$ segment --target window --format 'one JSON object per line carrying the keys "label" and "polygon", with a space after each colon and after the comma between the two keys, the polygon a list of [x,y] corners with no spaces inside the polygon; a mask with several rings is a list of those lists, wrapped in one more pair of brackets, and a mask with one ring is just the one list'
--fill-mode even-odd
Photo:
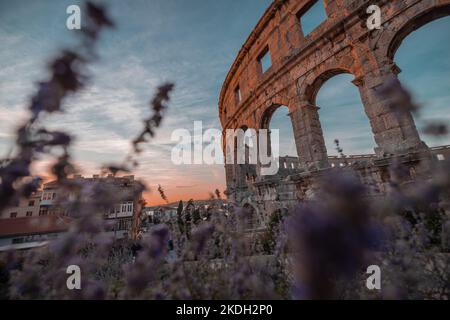
{"label": "window", "polygon": [[240,88],[238,85],[235,90],[235,100],[236,104],[239,104],[241,101],[241,93]]}
{"label": "window", "polygon": [[132,220],[128,219],[119,219],[116,226],[117,229],[115,230],[127,230],[131,228]]}
{"label": "window", "polygon": [[17,216],[17,212],[11,212],[10,214],[10,218],[16,218]]}
{"label": "window", "polygon": [[48,211],[48,208],[46,207],[41,207],[39,212],[39,216],[43,216],[47,215]]}
{"label": "window", "polygon": [[33,205],[34,207],[35,201],[34,200],[30,200],[28,204],[28,206],[32,207]]}
{"label": "window", "polygon": [[260,55],[258,59],[261,69],[262,73],[265,73],[271,66],[271,61],[270,52],[268,47],[266,47],[262,52]]}
{"label": "window", "polygon": [[437,154],[437,158],[440,162],[441,161],[445,160],[445,156],[442,154]]}
{"label": "window", "polygon": [[48,214],[53,215],[58,215],[60,211],[61,210],[57,207],[53,207],[53,206],[49,208],[48,213]]}
{"label": "window", "polygon": [[327,19],[327,17],[323,2],[323,0],[316,0],[298,12],[300,13],[297,14],[303,33],[303,35],[306,36],[311,32],[317,28],[323,21]]}
{"label": "window", "polygon": [[52,193],[49,193],[47,192],[43,194],[43,198],[41,199],[46,200],[51,200],[52,198]]}
{"label": "window", "polygon": [[33,213],[32,211],[27,211],[26,214],[27,217],[31,217]]}
{"label": "window", "polygon": [[12,240],[12,244],[17,244],[24,243],[24,238],[22,237],[20,238],[15,238]]}

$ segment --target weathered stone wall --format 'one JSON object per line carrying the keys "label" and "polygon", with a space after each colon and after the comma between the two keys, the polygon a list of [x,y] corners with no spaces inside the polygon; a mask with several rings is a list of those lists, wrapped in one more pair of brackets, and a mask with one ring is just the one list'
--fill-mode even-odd
{"label": "weathered stone wall", "polygon": [[[355,0],[323,0],[328,18],[305,37],[301,25],[301,16],[314,0],[275,0],[266,11],[239,52],[224,82],[219,100],[219,114],[223,129],[250,128],[267,128],[274,111],[281,105],[288,107],[292,124],[299,159],[297,169],[304,177],[296,180],[290,175],[265,179],[258,177],[248,179],[249,172],[257,172],[253,166],[226,165],[228,194],[233,200],[241,202],[249,198],[259,201],[283,202],[282,206],[303,197],[297,194],[311,193],[309,183],[311,172],[325,170],[333,164],[327,154],[316,102],[316,96],[323,83],[335,75],[346,72],[354,76],[353,83],[358,87],[366,114],[369,120],[376,145],[373,158],[379,159],[410,154],[427,154],[428,148],[421,140],[412,117],[409,113],[398,114],[389,107],[390,101],[384,96],[379,94],[380,86],[388,80],[394,83],[400,70],[392,60],[403,39],[413,31],[426,23],[443,16],[450,15],[450,0],[380,0],[375,2],[382,10],[382,29],[370,31],[365,24],[368,17],[365,9],[375,1]],[[272,63],[271,67],[263,74],[259,59],[268,48]],[[378,164],[372,170],[375,177],[381,177],[382,165]],[[276,193],[263,191],[275,188],[283,200],[271,199]],[[241,100],[236,98],[236,88],[240,89]]]}

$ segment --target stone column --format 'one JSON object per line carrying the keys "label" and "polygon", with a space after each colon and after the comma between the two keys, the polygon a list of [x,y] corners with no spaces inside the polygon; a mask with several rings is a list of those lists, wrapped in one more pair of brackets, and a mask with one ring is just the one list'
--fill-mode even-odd
{"label": "stone column", "polygon": [[233,185],[234,171],[233,164],[225,164],[224,167],[225,167],[226,183],[227,188],[230,192],[233,187],[234,187]]}
{"label": "stone column", "polygon": [[376,144],[375,153],[379,156],[391,154],[400,154],[415,151],[427,150],[426,145],[421,141],[412,116],[408,110],[396,110],[392,95],[384,93],[383,87],[387,84],[392,88],[399,87],[399,81],[396,75],[401,71],[395,64],[391,63],[385,65],[382,69],[369,72],[362,77],[355,79],[353,82],[358,86],[365,111],[369,119]]}
{"label": "stone column", "polygon": [[327,153],[325,145],[321,126],[318,113],[319,108],[305,101],[300,103],[294,107],[290,107],[290,115],[292,123],[299,161],[306,168],[311,166],[315,166],[318,168],[324,168],[329,166],[328,162]]}

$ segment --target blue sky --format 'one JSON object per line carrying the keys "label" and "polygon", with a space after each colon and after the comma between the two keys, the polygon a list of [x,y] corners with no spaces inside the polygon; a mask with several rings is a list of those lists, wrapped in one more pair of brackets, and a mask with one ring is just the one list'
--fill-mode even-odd
{"label": "blue sky", "polygon": [[[176,166],[171,164],[170,155],[173,143],[170,139],[172,130],[179,128],[193,129],[193,121],[202,120],[205,128],[220,128],[217,107],[218,96],[225,76],[239,49],[271,1],[267,0],[223,1],[199,0],[144,0],[122,1],[107,1],[111,15],[117,23],[117,29],[104,34],[99,49],[101,59],[90,68],[94,80],[83,92],[67,100],[65,106],[68,114],[50,116],[47,121],[55,128],[64,128],[77,136],[73,147],[76,160],[85,174],[94,174],[104,162],[121,161],[128,148],[128,140],[140,130],[140,119],[148,114],[148,101],[157,85],[166,80],[175,81],[176,87],[167,117],[153,142],[147,146],[141,157],[141,167],[135,172],[154,188],[158,183],[165,187],[170,200],[194,197],[206,197],[214,188],[224,189],[224,166]],[[45,78],[45,65],[60,48],[74,43],[76,31],[66,30],[66,6],[81,3],[73,0],[35,1],[13,1],[0,0],[0,146],[0,154],[5,155],[12,145],[14,130],[19,120],[25,116],[24,110],[33,91],[35,82]],[[425,116],[448,117],[450,59],[446,58],[450,50],[448,38],[450,27],[449,17],[423,27],[406,39],[397,55],[398,64],[403,70],[401,78],[417,95],[417,99],[430,105]],[[329,80],[319,92],[318,103],[327,146],[337,137],[341,140],[347,154],[373,151],[373,142],[357,91],[346,74]],[[289,119],[281,108],[274,116],[271,127],[281,129],[282,143],[290,153],[295,152]],[[43,161],[37,171],[41,172],[48,163]],[[344,109],[347,116],[338,116]]]}

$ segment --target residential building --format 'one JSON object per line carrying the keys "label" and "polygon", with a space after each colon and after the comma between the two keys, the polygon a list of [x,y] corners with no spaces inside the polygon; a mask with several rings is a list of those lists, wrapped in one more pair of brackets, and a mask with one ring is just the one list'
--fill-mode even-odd
{"label": "residential building", "polygon": [[55,238],[68,229],[72,219],[68,217],[54,216],[37,216],[33,217],[24,217],[8,219],[3,219],[0,223],[0,251],[13,250],[21,250],[30,249],[46,245],[48,241]]}
{"label": "residential building", "polygon": [[34,193],[27,199],[20,199],[18,205],[13,207],[9,207],[3,210],[0,214],[0,219],[20,218],[29,217],[37,217],[39,214],[40,204],[42,193],[43,192],[39,191]]}
{"label": "residential building", "polygon": [[[118,193],[122,195],[120,202],[116,203],[112,203],[110,208],[107,212],[103,212],[105,219],[113,222],[110,231],[117,239],[129,237],[135,238],[139,231],[140,219],[139,219],[142,203],[142,192],[137,192],[139,189],[139,183],[135,180],[133,175],[118,177],[111,175],[105,177],[98,175],[94,175],[91,177],[84,177],[80,175],[76,175],[73,179],[82,184],[92,184],[96,183],[109,185],[116,188]],[[42,216],[49,215],[67,215],[71,216],[71,213],[61,208],[59,204],[61,199],[69,196],[63,191],[57,181],[53,181],[48,183],[44,184],[42,194],[39,214]]]}
{"label": "residential building", "polygon": [[[57,181],[52,181],[44,184],[42,190],[33,194],[29,199],[21,199],[16,207],[10,207],[2,211],[0,215],[0,250],[15,249],[27,249],[46,244],[51,239],[66,231],[69,225],[77,217],[77,212],[70,212],[60,204],[70,198],[72,194],[63,189]],[[128,238],[136,238],[140,229],[140,217],[142,202],[142,193],[139,183],[135,180],[133,175],[118,177],[110,175],[103,177],[96,175],[88,178],[78,175],[71,178],[83,185],[98,183],[110,185],[118,195],[119,203],[111,203],[110,209],[105,212],[99,212],[106,220],[110,221],[108,232],[118,239]]]}

